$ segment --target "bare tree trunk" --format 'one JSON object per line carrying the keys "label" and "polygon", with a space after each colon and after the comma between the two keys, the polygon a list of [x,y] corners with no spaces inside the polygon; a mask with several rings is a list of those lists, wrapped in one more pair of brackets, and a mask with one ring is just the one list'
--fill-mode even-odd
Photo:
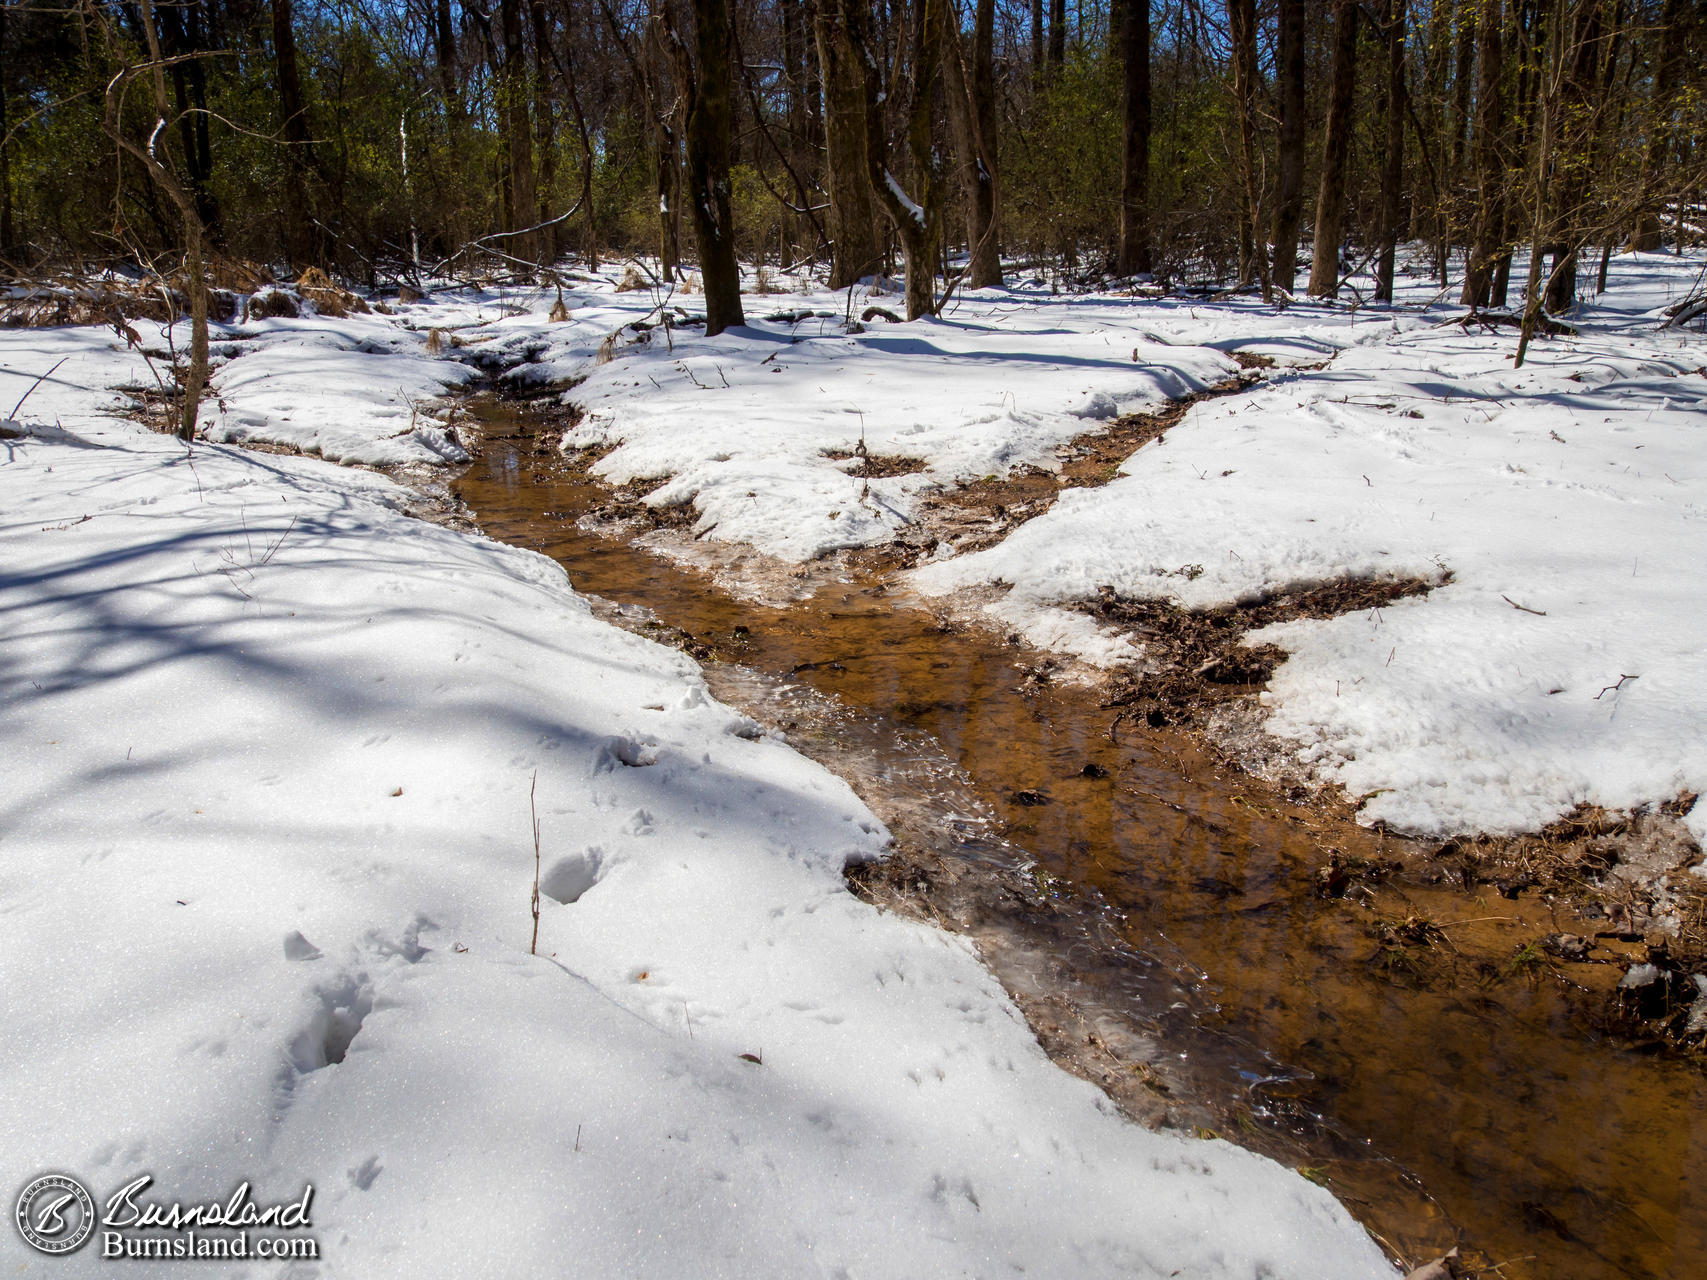
{"label": "bare tree trunk", "polygon": [[1400,236],[1402,188],[1404,165],[1405,43],[1406,21],[1405,0],[1387,0],[1383,33],[1388,55],[1388,73],[1386,89],[1386,136],[1381,185],[1381,220],[1375,301],[1393,301],[1397,242]]}
{"label": "bare tree trunk", "polygon": [[204,235],[218,232],[219,211],[210,186],[212,163],[205,72],[201,60],[188,56],[205,50],[200,9],[168,4],[163,15],[157,13],[157,41],[163,41],[162,54],[171,60],[170,67],[177,110],[177,122],[185,160],[187,184],[196,204]]}
{"label": "bare tree trunk", "polygon": [[1278,13],[1277,85],[1279,114],[1277,154],[1277,174],[1273,228],[1273,283],[1290,294],[1295,285],[1298,230],[1302,215],[1305,127],[1306,48],[1305,31],[1305,0],[1279,0]]}
{"label": "bare tree trunk", "polygon": [[1048,64],[1054,69],[1058,70],[1064,65],[1066,44],[1066,9],[1065,0],[1052,0],[1051,5],[1048,44]]}
{"label": "bare tree trunk", "polygon": [[1448,288],[1452,230],[1451,199],[1451,176],[1444,167],[1450,144],[1447,134],[1447,92],[1451,66],[1452,44],[1451,34],[1452,6],[1447,0],[1433,0],[1427,32],[1422,41],[1422,117],[1417,123],[1420,153],[1428,175],[1431,194],[1429,232],[1433,245],[1436,278],[1441,288]]}
{"label": "bare tree trunk", "polygon": [[867,34],[869,23],[866,0],[842,0],[851,44],[865,75],[866,161],[873,198],[885,210],[902,244],[905,260],[905,295],[907,320],[933,314],[938,194],[931,167],[932,153],[931,121],[936,78],[940,68],[945,0],[923,0],[915,12],[912,55],[912,86],[906,113],[907,137],[919,198],[909,196],[889,167],[887,141],[879,90],[877,66]]}
{"label": "bare tree trunk", "polygon": [[293,189],[293,198],[285,202],[285,243],[287,257],[294,269],[310,264],[314,259],[313,238],[307,222],[307,175],[311,144],[306,112],[301,91],[294,35],[292,0],[272,0],[271,11],[274,57],[281,113],[283,117],[282,131],[286,145],[286,163]]}
{"label": "bare tree trunk", "polygon": [[1676,135],[1672,120],[1673,103],[1680,87],[1682,55],[1684,50],[1683,30],[1686,0],[1666,0],[1661,17],[1660,45],[1650,109],[1648,140],[1643,169],[1639,211],[1630,247],[1637,252],[1653,252],[1662,248],[1660,209],[1664,195],[1657,189]]}
{"label": "bare tree trunk", "polygon": [[677,131],[671,122],[660,117],[654,120],[654,132],[659,229],[659,249],[663,280],[667,283],[674,281],[680,269],[679,192],[680,161]]}
{"label": "bare tree trunk", "polygon": [[993,65],[993,0],[979,0],[975,20],[972,67],[967,69],[959,31],[949,28],[941,61],[948,81],[949,118],[955,135],[964,199],[969,260],[967,278],[973,289],[1002,284],[996,227],[995,132]]}
{"label": "bare tree trunk", "polygon": [[[1598,65],[1604,34],[1602,0],[1578,0],[1575,27],[1569,34],[1569,65],[1560,65],[1553,133],[1556,199],[1550,222],[1549,248],[1554,264],[1547,278],[1544,306],[1548,312],[1560,313],[1574,305],[1577,281],[1579,246],[1584,234],[1582,205],[1592,176],[1590,170],[1594,162],[1593,135]],[[1562,4],[1556,6],[1555,21],[1563,25],[1566,15]]]}
{"label": "bare tree trunk", "polygon": [[[500,11],[503,57],[498,78],[499,115],[508,160],[507,178],[510,231],[523,231],[537,222],[531,129],[529,124],[527,77],[521,17],[521,0],[502,0]],[[529,232],[509,238],[507,251],[515,257],[531,262],[539,259],[537,234]]]}
{"label": "bare tree trunk", "polygon": [[1477,21],[1478,66],[1475,160],[1478,189],[1473,241],[1461,296],[1462,304],[1473,309],[1488,305],[1502,232],[1502,206],[1505,177],[1501,161],[1500,144],[1504,121],[1501,81],[1503,70],[1503,0],[1481,0]]}
{"label": "bare tree trunk", "polygon": [[[529,0],[530,14],[534,38],[534,80],[533,85],[534,145],[538,159],[538,178],[536,190],[536,223],[543,224],[552,219],[552,194],[556,173],[556,126],[549,62],[554,56],[550,41],[551,24],[543,0]],[[539,236],[541,261],[555,263],[561,251],[561,226],[542,226]]]}
{"label": "bare tree trunk", "polygon": [[839,290],[879,270],[883,254],[882,236],[869,180],[866,152],[866,78],[850,38],[848,23],[850,4],[856,9],[861,0],[819,0],[815,31],[824,93],[829,230],[834,240],[830,286]]}
{"label": "bare tree trunk", "polygon": [[1044,29],[1043,0],[1031,0],[1030,15],[1031,66],[1034,77],[1042,73],[1044,65]]}
{"label": "bare tree trunk", "polygon": [[0,5],[0,260],[11,254],[15,241],[15,232],[11,186],[8,106],[7,77],[8,46],[7,9]]}
{"label": "bare tree trunk", "polygon": [[1343,239],[1344,179],[1351,139],[1356,67],[1358,0],[1340,0],[1335,6],[1333,56],[1328,107],[1324,133],[1322,166],[1315,221],[1311,274],[1308,287],[1310,296],[1331,298],[1337,295],[1339,283],[1339,256]]}
{"label": "bare tree trunk", "polygon": [[687,148],[689,191],[704,285],[707,336],[715,336],[730,327],[744,324],[730,200],[730,170],[732,42],[728,0],[694,0],[696,39],[696,72],[690,82]]}
{"label": "bare tree trunk", "polygon": [[1541,89],[1542,133],[1537,152],[1530,259],[1523,317],[1514,368],[1522,366],[1543,306],[1541,279],[1544,234],[1550,220],[1549,207],[1550,174],[1553,163],[1563,65],[1564,0],[1554,0],[1550,34],[1552,47],[1543,70]]}
{"label": "bare tree trunk", "polygon": [[999,163],[994,56],[994,0],[977,0],[974,22],[971,86],[972,108],[980,159],[976,194],[978,235],[973,245],[970,284],[972,288],[999,287],[1003,282],[1001,263]]}
{"label": "bare tree trunk", "polygon": [[594,196],[595,154],[580,93],[575,54],[578,45],[574,27],[575,5],[565,3],[563,10],[565,56],[561,68],[575,122],[581,154],[581,186],[580,199],[583,217],[583,251],[588,270],[597,271],[599,264],[598,222]]}
{"label": "bare tree trunk", "polygon": [[[806,171],[805,38],[802,0],[778,0],[781,20],[788,167],[797,175]],[[784,270],[791,268],[800,254],[802,235],[801,217],[784,202],[780,210],[779,263]]]}
{"label": "bare tree trunk", "polygon": [[1456,0],[1453,16],[1456,24],[1456,51],[1453,74],[1451,166],[1451,184],[1455,189],[1463,182],[1467,148],[1472,126],[1471,107],[1471,93],[1476,75],[1476,16],[1477,0]]}
{"label": "bare tree trunk", "polygon": [[1124,106],[1122,164],[1122,212],[1118,270],[1123,277],[1152,271],[1149,212],[1149,152],[1151,128],[1151,86],[1150,65],[1151,43],[1149,0],[1121,0],[1120,42],[1123,65]]}
{"label": "bare tree trunk", "polygon": [[1264,302],[1272,302],[1273,298],[1257,173],[1254,96],[1257,73],[1255,0],[1227,0],[1233,48],[1234,91],[1240,126],[1240,158],[1250,261],[1241,263],[1241,284],[1248,282],[1253,274],[1259,282]]}

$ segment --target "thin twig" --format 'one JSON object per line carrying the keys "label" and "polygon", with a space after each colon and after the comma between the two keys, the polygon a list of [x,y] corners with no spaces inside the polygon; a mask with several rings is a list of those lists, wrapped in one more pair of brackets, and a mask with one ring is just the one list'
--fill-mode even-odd
{"label": "thin twig", "polygon": [[14,406],[7,418],[15,419],[23,404],[38,386],[71,357],[64,357],[43,374],[38,376]]}
{"label": "thin twig", "polygon": [[530,785],[530,811],[536,867],[531,900],[531,910],[533,922],[533,932],[530,947],[530,955],[537,955],[537,942],[540,913],[540,898],[541,826],[537,814],[535,795],[537,787],[537,770],[535,770]]}

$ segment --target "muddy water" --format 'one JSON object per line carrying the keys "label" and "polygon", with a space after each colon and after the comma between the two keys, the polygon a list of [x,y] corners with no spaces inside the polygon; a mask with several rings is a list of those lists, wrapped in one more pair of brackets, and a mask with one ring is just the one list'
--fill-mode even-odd
{"label": "muddy water", "polygon": [[[1042,659],[997,637],[947,628],[870,580],[821,581],[813,598],[776,608],[741,600],[657,554],[576,529],[576,519],[607,497],[536,450],[521,415],[488,408],[484,454],[453,486],[489,535],[553,555],[577,585],[640,631],[665,625],[697,640],[721,696],[753,706],[807,750],[838,765],[901,835],[1008,875],[1006,933],[1016,957],[994,966],[1013,990],[1071,989],[1081,1020],[1064,1030],[1061,1004],[1021,998],[1045,1045],[1115,1091],[1143,1081],[1172,1121],[1200,1124],[1283,1159],[1329,1185],[1393,1253],[1414,1265],[1462,1241],[1469,1255],[1511,1277],[1699,1277],[1707,1254],[1707,1082],[1698,1071],[1598,1042],[1580,1011],[1586,1001],[1524,945],[1562,927],[1542,904],[1433,888],[1400,875],[1331,901],[1315,891],[1326,853],[1403,860],[1409,851],[1350,824],[1299,808],[1213,762],[1182,738],[1122,727],[1115,741],[1095,689],[1031,677]],[[1001,920],[974,930],[988,954],[1005,946]],[[1441,931],[1409,946],[1406,920],[1435,921]],[[1013,890],[1013,867],[1030,859],[1035,895]],[[1573,966],[1569,979],[1609,982],[1611,967]],[[1086,1041],[1102,1058],[1086,1069]]]}

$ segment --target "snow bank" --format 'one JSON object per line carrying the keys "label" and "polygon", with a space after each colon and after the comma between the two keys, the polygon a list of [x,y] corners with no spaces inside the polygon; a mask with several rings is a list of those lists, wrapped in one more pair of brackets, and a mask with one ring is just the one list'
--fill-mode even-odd
{"label": "snow bank", "polygon": [[[294,1198],[311,1181],[322,1275],[1101,1275],[1328,1278],[1391,1274],[1373,1245],[1323,1189],[1232,1146],[1151,1134],[1120,1121],[1098,1091],[1054,1068],[965,942],[863,906],[843,888],[843,864],[881,854],[886,834],[844,784],[709,699],[691,661],[596,621],[548,560],[400,516],[401,491],[379,477],[307,460],[180,444],[105,417],[111,385],[146,371],[97,331],[0,333],[0,403],[9,405],[49,355],[73,357],[19,414],[30,435],[0,439],[6,526],[0,550],[0,907],[7,1035],[0,1043],[0,1186],[52,1169],[80,1175],[100,1196],[147,1172],[162,1195],[221,1200],[244,1178],[262,1199]],[[529,790],[537,777],[544,893],[537,955],[531,955]],[[106,1273],[90,1247],[53,1265],[65,1276]]]}
{"label": "snow bank", "polygon": [[476,379],[476,369],[426,352],[427,334],[401,327],[393,318],[376,313],[339,318],[317,317],[271,319],[227,331],[213,349],[227,361],[212,377],[213,413],[204,412],[204,433],[209,440],[230,442],[257,441],[288,446],[338,462],[383,466],[467,461],[468,455],[445,429],[442,413],[426,402]]}
{"label": "snow bank", "polygon": [[1253,394],[1199,405],[1165,440],[1128,459],[1121,479],[1103,489],[1073,491],[995,549],[920,570],[915,583],[930,593],[995,582],[1013,585],[999,606],[1006,625],[1023,622],[1044,640],[1062,605],[1094,598],[1099,588],[1203,609],[1343,577],[1453,577],[1450,585],[1374,613],[1275,626],[1249,637],[1292,654],[1271,681],[1269,731],[1297,744],[1298,761],[1365,800],[1363,818],[1421,834],[1531,831],[1587,802],[1620,810],[1707,789],[1707,593],[1699,571],[1707,556],[1704,344],[1699,336],[1657,331],[1660,307],[1687,288],[1699,264],[1629,255],[1615,260],[1610,295],[1582,315],[1580,337],[1538,341],[1521,371],[1510,368],[1515,334],[1484,335],[1407,319],[1404,331],[1364,323],[1364,333],[1320,373],[1281,374]]}

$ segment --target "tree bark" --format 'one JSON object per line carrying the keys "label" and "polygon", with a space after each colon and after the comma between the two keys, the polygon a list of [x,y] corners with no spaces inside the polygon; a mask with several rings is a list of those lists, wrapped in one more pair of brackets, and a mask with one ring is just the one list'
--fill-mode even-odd
{"label": "tree bark", "polygon": [[1302,215],[1305,123],[1306,53],[1305,26],[1305,0],[1279,0],[1278,13],[1277,83],[1278,111],[1277,170],[1273,230],[1273,283],[1290,294],[1295,285],[1298,230]]}
{"label": "tree bark", "polygon": [[713,337],[730,327],[744,324],[730,202],[730,144],[733,109],[731,90],[732,68],[732,43],[728,0],[694,0],[696,67],[690,85],[687,131],[687,157],[689,196],[698,241],[706,307],[706,334]]}
{"label": "tree bark", "polygon": [[174,59],[170,67],[188,187],[194,199],[204,234],[218,234],[219,210],[211,189],[211,138],[206,103],[206,75],[201,59],[181,57],[206,50],[199,9],[168,6],[163,16],[157,13],[154,20],[155,40],[162,45],[162,55]]}
{"label": "tree bark", "polygon": [[1477,179],[1477,197],[1472,245],[1461,295],[1462,304],[1472,309],[1485,307],[1490,299],[1494,269],[1503,231],[1504,171],[1500,147],[1505,115],[1501,85],[1503,70],[1503,0],[1481,0],[1477,18],[1477,101],[1474,154]]}
{"label": "tree bark", "polygon": [[285,237],[287,258],[294,269],[311,264],[314,257],[313,238],[306,219],[307,175],[311,144],[306,112],[301,90],[294,34],[292,0],[272,0],[271,9],[274,56],[287,164],[293,191],[285,202]]}
{"label": "tree bark", "polygon": [[971,88],[973,113],[980,158],[977,188],[979,236],[972,248],[972,288],[999,287],[1003,282],[1001,265],[999,165],[994,53],[994,0],[977,0],[974,22]]}
{"label": "tree bark", "polygon": [[1383,32],[1388,58],[1385,113],[1386,135],[1381,184],[1381,216],[1377,278],[1374,301],[1393,301],[1397,243],[1400,237],[1402,214],[1402,184],[1404,167],[1405,44],[1406,22],[1405,0],[1387,0]]}
{"label": "tree bark", "polygon": [[1048,47],[1048,62],[1052,69],[1059,70],[1064,63],[1066,44],[1066,7],[1065,0],[1052,0],[1051,4]]}
{"label": "tree bark", "polygon": [[1542,71],[1541,86],[1542,133],[1537,150],[1530,259],[1524,311],[1513,368],[1521,368],[1543,308],[1541,282],[1544,234],[1549,222],[1549,192],[1563,75],[1564,0],[1554,0],[1550,28],[1551,48]]}
{"label": "tree bark", "polygon": [[[536,224],[544,224],[552,218],[551,197],[555,180],[556,126],[548,62],[553,56],[550,39],[551,25],[543,0],[528,0],[534,40],[533,106],[534,110],[534,144],[538,159],[538,179],[536,189]],[[555,262],[560,252],[561,225],[554,225],[542,228],[538,234],[542,262]]]}
{"label": "tree bark", "polygon": [[1675,97],[1680,87],[1680,73],[1684,45],[1682,27],[1687,0],[1666,0],[1661,17],[1660,43],[1650,109],[1648,145],[1645,151],[1639,212],[1631,242],[1632,251],[1653,252],[1662,248],[1660,212],[1663,196],[1658,189],[1675,133],[1671,118]]}
{"label": "tree bark", "polygon": [[940,67],[945,0],[922,0],[916,11],[912,55],[912,87],[906,113],[906,133],[919,198],[910,197],[889,167],[886,131],[879,93],[878,70],[867,32],[869,24],[865,0],[843,0],[850,42],[864,74],[867,174],[873,198],[887,214],[901,242],[905,260],[906,317],[909,321],[934,312],[937,192],[933,174],[931,125],[935,84]]}
{"label": "tree bark", "polygon": [[951,123],[955,133],[965,205],[969,261],[967,278],[972,288],[999,286],[1002,282],[997,225],[996,157],[994,151],[996,139],[993,62],[993,0],[978,0],[974,18],[973,49],[970,69],[966,64],[960,32],[949,27],[942,62],[947,73]]}
{"label": "tree bark", "polygon": [[434,40],[440,91],[449,117],[454,120],[461,119],[461,102],[456,61],[456,41],[449,0],[436,0],[434,15]]}
{"label": "tree bark", "polygon": [[506,251],[514,257],[534,263],[539,257],[537,236],[524,230],[537,222],[531,129],[529,121],[527,79],[521,16],[521,0],[501,0],[500,17],[503,58],[497,81],[499,116],[507,158],[507,180],[510,232],[525,232],[508,238]]}
{"label": "tree bark", "polygon": [[1352,134],[1358,28],[1358,0],[1341,0],[1335,5],[1333,58],[1330,76],[1330,93],[1324,132],[1322,168],[1316,209],[1311,274],[1307,291],[1313,297],[1335,298],[1339,285],[1339,258],[1343,240],[1344,180]]}
{"label": "tree bark", "polygon": [[1152,270],[1149,211],[1149,157],[1151,126],[1151,86],[1150,65],[1151,43],[1149,0],[1121,0],[1120,39],[1123,73],[1122,213],[1117,271],[1125,277],[1148,272]]}
{"label": "tree bark", "polygon": [[866,151],[866,79],[850,39],[848,20],[850,6],[856,11],[862,0],[818,0],[815,30],[823,86],[829,228],[832,239],[831,288],[840,289],[879,271],[884,253],[877,209],[870,187]]}
{"label": "tree bark", "polygon": [[8,75],[7,71],[8,51],[7,12],[6,7],[0,7],[0,260],[11,254],[15,241],[15,230],[11,187],[8,103]]}
{"label": "tree bark", "polygon": [[1272,302],[1273,298],[1267,246],[1256,169],[1255,103],[1254,99],[1257,74],[1256,43],[1256,18],[1254,0],[1227,0],[1233,50],[1234,96],[1239,117],[1240,153],[1246,232],[1249,236],[1249,261],[1241,264],[1241,283],[1247,283],[1254,276],[1260,284],[1263,301]]}
{"label": "tree bark", "polygon": [[[1574,28],[1569,34],[1568,61],[1559,67],[1553,134],[1556,197],[1549,223],[1549,249],[1554,263],[1547,279],[1544,304],[1546,311],[1559,314],[1574,305],[1580,244],[1584,231],[1582,206],[1590,183],[1593,160],[1593,132],[1598,65],[1604,33],[1602,0],[1579,0]],[[1557,5],[1556,22],[1565,24],[1563,4]]]}

